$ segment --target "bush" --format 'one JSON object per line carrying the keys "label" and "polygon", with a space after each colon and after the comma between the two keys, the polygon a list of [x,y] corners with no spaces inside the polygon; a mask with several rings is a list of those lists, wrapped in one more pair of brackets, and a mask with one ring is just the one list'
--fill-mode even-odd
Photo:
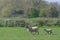
{"label": "bush", "polygon": [[32,8],[29,12],[29,16],[32,17],[39,17],[39,10],[35,8]]}
{"label": "bush", "polygon": [[29,25],[34,26],[36,25],[40,27],[45,26],[60,26],[60,20],[27,20],[29,21],[25,20],[11,20],[7,21],[9,20],[3,21],[5,20],[0,20],[0,27],[25,27],[25,25]]}

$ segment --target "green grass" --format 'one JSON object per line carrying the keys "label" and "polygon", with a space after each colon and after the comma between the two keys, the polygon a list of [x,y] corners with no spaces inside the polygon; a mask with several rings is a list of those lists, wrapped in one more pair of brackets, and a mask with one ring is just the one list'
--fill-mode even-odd
{"label": "green grass", "polygon": [[[0,40],[60,40],[60,27],[44,27],[46,28],[51,28],[53,30],[54,34],[53,35],[49,35],[45,33],[43,29],[45,28],[43,27],[40,27],[39,29],[39,33],[41,34],[37,35],[33,35],[29,32],[27,32],[26,28],[18,27],[1,27],[0,30]],[[37,39],[34,39],[35,38]]]}

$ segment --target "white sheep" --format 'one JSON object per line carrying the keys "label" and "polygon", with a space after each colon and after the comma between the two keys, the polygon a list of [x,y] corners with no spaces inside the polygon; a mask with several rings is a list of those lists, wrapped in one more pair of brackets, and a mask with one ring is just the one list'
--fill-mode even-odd
{"label": "white sheep", "polygon": [[33,27],[29,26],[27,27],[27,31],[32,32],[30,33],[34,32],[39,34],[38,29],[38,27],[37,26]]}
{"label": "white sheep", "polygon": [[45,29],[43,30],[49,34],[52,34],[53,33],[52,29]]}

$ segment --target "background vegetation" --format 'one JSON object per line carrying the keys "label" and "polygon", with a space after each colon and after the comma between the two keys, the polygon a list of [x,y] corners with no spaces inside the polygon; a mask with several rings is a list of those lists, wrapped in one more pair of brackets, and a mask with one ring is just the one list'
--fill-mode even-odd
{"label": "background vegetation", "polygon": [[56,3],[57,2],[49,3],[47,1],[41,0],[0,0],[0,17],[5,18],[13,18],[11,17],[15,18],[19,17],[17,18],[30,18],[35,17],[33,18],[38,17],[44,17],[57,18],[55,17],[59,18],[60,16],[60,11],[59,13],[60,9],[60,4]]}
{"label": "background vegetation", "polygon": [[[18,26],[24,26],[26,23],[32,25],[38,24],[39,25],[60,25],[60,4],[59,4],[55,2],[48,3],[47,1],[43,0],[0,0],[0,25],[1,27],[6,26],[6,27],[9,26],[10,27],[11,26],[15,26],[13,27]],[[49,20],[49,18],[50,18],[50,19]]]}

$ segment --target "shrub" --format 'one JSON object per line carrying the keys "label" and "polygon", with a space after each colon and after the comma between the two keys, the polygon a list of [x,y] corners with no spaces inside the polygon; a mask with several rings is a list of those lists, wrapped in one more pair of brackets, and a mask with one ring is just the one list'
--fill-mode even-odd
{"label": "shrub", "polygon": [[29,12],[29,16],[32,18],[33,17],[39,17],[39,10],[35,8],[32,8]]}

